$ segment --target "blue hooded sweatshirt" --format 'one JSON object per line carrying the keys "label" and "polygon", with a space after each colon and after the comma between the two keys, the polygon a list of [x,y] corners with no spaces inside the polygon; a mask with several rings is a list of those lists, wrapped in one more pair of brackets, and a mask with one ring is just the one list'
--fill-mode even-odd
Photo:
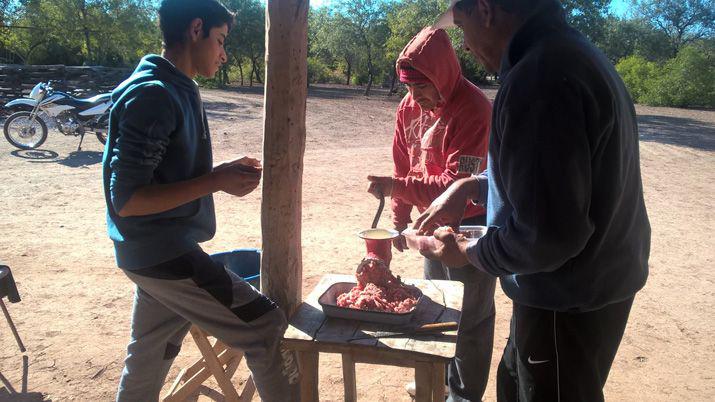
{"label": "blue hooded sweatshirt", "polygon": [[144,186],[173,183],[191,179],[210,173],[213,168],[211,144],[206,117],[196,83],[165,59],[156,55],[148,55],[142,59],[133,74],[113,91],[108,139],[103,158],[103,181],[107,212],[108,233],[114,243],[118,267],[127,270],[137,270],[168,261],[197,248],[199,243],[211,239],[215,233],[215,214],[212,196],[206,196],[165,212],[143,216],[121,217],[117,214],[125,205],[136,190]]}

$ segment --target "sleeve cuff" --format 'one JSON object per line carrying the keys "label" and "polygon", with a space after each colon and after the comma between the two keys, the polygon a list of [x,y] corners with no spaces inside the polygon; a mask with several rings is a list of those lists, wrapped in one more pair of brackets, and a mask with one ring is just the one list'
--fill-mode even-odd
{"label": "sleeve cuff", "polygon": [[477,245],[479,241],[479,239],[473,240],[467,245],[467,258],[469,261],[469,263],[480,271],[488,273],[488,272],[483,266],[478,256],[478,249]]}
{"label": "sleeve cuff", "polygon": [[489,179],[487,175],[483,174],[474,175],[472,176],[476,178],[479,189],[479,195],[477,199],[473,199],[472,202],[475,205],[486,207],[487,201],[488,201],[488,197]]}

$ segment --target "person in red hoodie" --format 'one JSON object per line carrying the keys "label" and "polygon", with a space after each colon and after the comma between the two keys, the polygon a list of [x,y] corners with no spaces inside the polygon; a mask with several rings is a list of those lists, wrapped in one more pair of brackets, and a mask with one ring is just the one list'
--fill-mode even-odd
{"label": "person in red hoodie", "polygon": [[[409,226],[413,206],[422,212],[456,180],[481,172],[485,169],[492,109],[491,104],[483,92],[463,76],[456,53],[446,32],[441,29],[425,28],[408,43],[398,59],[396,67],[398,75],[409,91],[400,104],[396,116],[396,126],[393,143],[394,176],[369,176],[370,185],[367,191],[377,197],[391,196],[394,227],[400,232]],[[435,260],[425,259],[424,272],[426,279],[458,280],[465,283],[464,305],[459,330],[456,356],[448,368],[448,383],[452,400],[480,400],[487,383],[491,359],[495,313],[493,299],[496,279],[475,269],[450,268]],[[485,209],[470,202],[466,204],[463,225],[485,225]],[[405,249],[404,238],[400,237],[393,244],[398,251]]]}

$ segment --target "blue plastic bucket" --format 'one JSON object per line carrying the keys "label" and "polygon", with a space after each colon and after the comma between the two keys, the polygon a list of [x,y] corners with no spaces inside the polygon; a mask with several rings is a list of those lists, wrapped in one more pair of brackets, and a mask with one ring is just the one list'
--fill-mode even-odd
{"label": "blue plastic bucket", "polygon": [[225,268],[239,276],[256,288],[260,288],[260,270],[261,252],[257,249],[238,249],[230,252],[219,253],[211,255],[212,259],[217,262],[223,264]]}

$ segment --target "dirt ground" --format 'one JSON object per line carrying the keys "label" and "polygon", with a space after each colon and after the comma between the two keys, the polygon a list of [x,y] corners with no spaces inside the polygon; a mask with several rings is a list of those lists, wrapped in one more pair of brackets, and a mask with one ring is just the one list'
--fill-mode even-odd
{"label": "dirt ground", "polygon": [[[28,350],[26,367],[4,320],[0,320],[0,401],[110,401],[114,396],[127,344],[133,286],[114,265],[112,245],[106,235],[101,178],[101,144],[88,137],[82,152],[76,152],[77,140],[52,131],[41,151],[17,152],[4,139],[0,143],[0,258],[13,269],[23,301],[8,306]],[[715,309],[715,247],[712,210],[715,192],[715,112],[639,107],[642,167],[647,204],[653,230],[650,277],[644,290],[637,295],[628,326],[605,390],[608,401],[706,401],[715,399],[715,336],[713,316]],[[363,246],[354,233],[370,224],[378,203],[365,192],[368,173],[390,174],[390,150],[394,113],[398,100],[379,94],[366,98],[353,89],[320,87],[312,89],[308,103],[308,130],[305,163],[303,216],[304,294],[308,293],[323,273],[352,273],[363,254]],[[262,97],[260,88],[223,91],[204,91],[213,137],[216,161],[244,155],[261,155]],[[260,191],[241,199],[216,194],[217,236],[204,246],[209,253],[260,245]],[[358,365],[358,388],[361,401],[409,401],[402,387],[414,373],[406,369]],[[491,377],[485,400],[495,401],[494,375],[508,331],[511,303],[498,289],[496,332]],[[342,401],[341,363],[336,355],[321,356],[320,387],[321,401]],[[421,258],[412,252],[395,255],[392,268],[404,277],[421,277]],[[179,370],[199,356],[195,346],[187,340],[171,371],[165,391]],[[215,394],[207,387],[198,400],[211,400]],[[390,223],[387,213],[381,223]]]}

